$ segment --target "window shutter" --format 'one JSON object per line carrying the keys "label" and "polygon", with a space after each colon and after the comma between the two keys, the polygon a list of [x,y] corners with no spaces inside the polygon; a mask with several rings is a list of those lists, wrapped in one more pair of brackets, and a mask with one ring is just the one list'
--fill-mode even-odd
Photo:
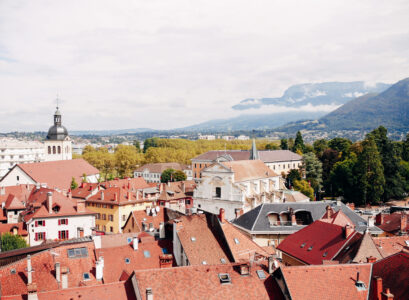
{"label": "window shutter", "polygon": [[38,233],[35,233],[35,241],[39,240],[38,239]]}
{"label": "window shutter", "polygon": [[58,239],[61,239],[61,231],[58,231]]}
{"label": "window shutter", "polygon": [[66,239],[69,239],[69,231],[67,229],[66,234]]}
{"label": "window shutter", "polygon": [[38,221],[35,221],[35,227],[38,227]]}
{"label": "window shutter", "polygon": [[58,220],[58,225],[61,225],[61,219]]}
{"label": "window shutter", "polygon": [[43,220],[43,226],[45,226],[45,220]]}
{"label": "window shutter", "polygon": [[68,225],[68,217],[66,220],[66,225]]}
{"label": "window shutter", "polygon": [[43,239],[46,240],[46,232],[44,232],[43,235]]}

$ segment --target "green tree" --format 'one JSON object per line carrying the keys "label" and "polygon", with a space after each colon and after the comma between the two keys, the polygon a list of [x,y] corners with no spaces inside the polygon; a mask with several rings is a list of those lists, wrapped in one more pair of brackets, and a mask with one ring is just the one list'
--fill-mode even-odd
{"label": "green tree", "polygon": [[321,157],[322,166],[323,170],[323,181],[326,193],[331,188],[328,186],[330,179],[330,173],[336,163],[340,160],[341,156],[341,154],[337,151],[330,148],[329,148],[324,151],[322,156]]}
{"label": "green tree", "polygon": [[305,173],[306,180],[310,182],[311,186],[317,194],[320,191],[322,187],[322,164],[315,155],[314,153],[306,153],[303,157],[303,169]]}
{"label": "green tree", "polygon": [[352,144],[353,143],[349,140],[345,138],[333,138],[335,139],[331,139],[328,143],[329,148],[338,151],[343,159],[347,157],[350,153],[350,148]]}
{"label": "green tree", "polygon": [[76,181],[74,177],[72,177],[71,186],[70,184],[71,190],[77,189],[76,188],[78,187],[78,183]]}
{"label": "green tree", "polygon": [[183,171],[179,170],[178,170],[173,173],[173,181],[183,181],[187,179],[186,175]]}
{"label": "green tree", "polygon": [[315,140],[313,144],[314,152],[318,158],[322,158],[321,157],[323,153],[328,147],[328,142],[324,139],[317,139],[319,140]]}
{"label": "green tree", "polygon": [[1,251],[6,251],[23,248],[28,247],[28,246],[24,238],[19,235],[14,235],[10,233],[6,233],[1,235]]}
{"label": "green tree", "polygon": [[268,143],[267,145],[266,143],[265,149],[268,150],[278,150],[281,148],[275,143]]}
{"label": "green tree", "polygon": [[289,188],[293,185],[296,180],[301,180],[301,175],[298,169],[291,169],[286,176],[287,185]]}
{"label": "green tree", "polygon": [[326,194],[333,196],[342,196],[349,201],[359,204],[360,199],[359,194],[357,190],[357,183],[356,172],[357,156],[353,153],[349,158],[343,161],[340,161],[335,164],[330,173],[329,181],[326,186]]}
{"label": "green tree", "polygon": [[289,148],[288,144],[288,140],[286,139],[281,139],[280,144],[280,148],[283,150],[288,150]]}
{"label": "green tree", "polygon": [[360,191],[360,195],[362,199],[363,204],[370,204],[368,203],[376,204],[380,202],[382,198],[384,191],[385,180],[384,175],[382,161],[373,136],[369,135],[362,143],[363,150],[358,157],[358,161],[356,166],[356,170],[358,175],[358,182]]}
{"label": "green tree", "polygon": [[161,181],[162,183],[166,183],[170,181],[174,181],[173,176],[173,175],[175,172],[175,170],[171,168],[167,168],[169,169],[164,170],[161,175]]}
{"label": "green tree", "polygon": [[136,148],[139,153],[141,150],[140,146],[140,142],[138,140],[134,140],[133,143],[133,144]]}
{"label": "green tree", "polygon": [[159,138],[149,138],[144,141],[144,147],[143,151],[145,154],[147,150],[151,147],[158,147]]}
{"label": "green tree", "polygon": [[293,185],[294,189],[294,190],[299,191],[303,194],[310,198],[311,202],[315,200],[314,195],[314,190],[306,180],[295,180]]}
{"label": "green tree", "polygon": [[82,181],[83,183],[87,183],[88,182],[87,178],[87,174],[85,173],[83,173],[82,177]]}
{"label": "green tree", "polygon": [[120,177],[124,178],[125,177],[131,177],[137,165],[140,161],[140,158],[136,149],[134,146],[120,145],[119,144],[115,150],[115,163],[117,171]]}
{"label": "green tree", "polygon": [[408,135],[407,133],[406,138],[402,143],[402,159],[406,161],[409,161],[409,133]]}
{"label": "green tree", "polygon": [[305,146],[304,144],[301,132],[299,130],[296,135],[296,136],[293,147],[292,146],[292,151],[295,152],[300,151],[302,154],[304,151]]}

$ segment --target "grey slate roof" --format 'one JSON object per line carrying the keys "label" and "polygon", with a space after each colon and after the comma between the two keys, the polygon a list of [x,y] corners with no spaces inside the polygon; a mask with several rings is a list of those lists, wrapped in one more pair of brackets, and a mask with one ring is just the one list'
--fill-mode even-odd
{"label": "grey slate roof", "polygon": [[[336,212],[340,210],[355,224],[357,232],[364,232],[367,227],[367,221],[352,211],[349,207],[342,203],[338,206],[336,201],[313,201],[315,202],[295,203],[265,203],[244,214],[237,219],[233,221],[233,224],[253,234],[262,233],[276,234],[277,233],[291,234],[305,227],[305,225],[277,226],[271,227],[267,215],[270,213],[274,212],[279,214],[283,212],[288,212],[289,208],[293,209],[295,213],[298,211],[310,211],[313,221],[320,220],[325,213],[327,205],[330,205]],[[371,233],[379,234],[383,231],[375,226],[369,228]]]}

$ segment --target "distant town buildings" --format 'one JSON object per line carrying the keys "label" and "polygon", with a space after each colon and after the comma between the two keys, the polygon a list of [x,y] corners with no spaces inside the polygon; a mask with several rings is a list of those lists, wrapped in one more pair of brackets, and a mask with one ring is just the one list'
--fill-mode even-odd
{"label": "distant town buildings", "polygon": [[141,177],[145,179],[149,183],[161,183],[161,175],[166,169],[170,169],[182,171],[186,174],[187,181],[192,179],[192,171],[191,166],[186,165],[178,163],[152,163],[148,164],[142,166],[135,170],[134,177]]}

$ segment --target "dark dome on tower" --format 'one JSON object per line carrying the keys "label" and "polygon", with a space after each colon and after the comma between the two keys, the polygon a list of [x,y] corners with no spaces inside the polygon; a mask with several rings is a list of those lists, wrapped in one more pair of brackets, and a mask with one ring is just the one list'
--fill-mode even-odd
{"label": "dark dome on tower", "polygon": [[66,128],[62,125],[61,118],[61,114],[57,106],[57,109],[54,115],[54,125],[50,127],[47,136],[46,140],[63,140],[68,136],[68,132]]}

